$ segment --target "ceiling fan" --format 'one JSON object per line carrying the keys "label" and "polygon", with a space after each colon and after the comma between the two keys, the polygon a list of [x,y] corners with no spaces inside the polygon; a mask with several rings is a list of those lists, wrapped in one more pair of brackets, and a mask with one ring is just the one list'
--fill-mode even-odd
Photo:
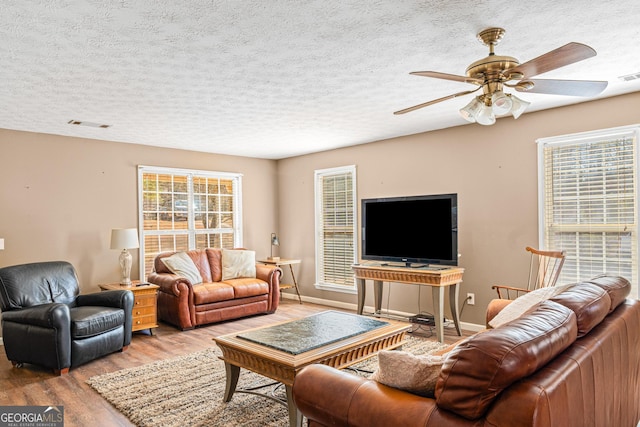
{"label": "ceiling fan", "polygon": [[478,39],[489,48],[489,55],[469,65],[464,76],[431,71],[412,72],[409,74],[475,84],[477,88],[453,94],[394,112],[396,115],[403,114],[454,98],[470,94],[482,89],[482,94],[475,97],[470,103],[460,110],[462,117],[471,122],[476,122],[483,125],[494,124],[497,116],[511,113],[516,120],[531,103],[503,91],[506,86],[520,92],[591,97],[600,93],[607,87],[608,81],[540,79],[531,79],[535,76],[595,56],[597,51],[584,44],[572,42],[522,64],[515,57],[496,55],[493,50],[503,37],[505,30],[501,28],[488,28],[477,34]]}

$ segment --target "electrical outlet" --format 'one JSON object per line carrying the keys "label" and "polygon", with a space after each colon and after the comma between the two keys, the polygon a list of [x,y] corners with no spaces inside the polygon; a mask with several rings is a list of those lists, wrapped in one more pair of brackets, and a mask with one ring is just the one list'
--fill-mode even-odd
{"label": "electrical outlet", "polygon": [[475,305],[475,294],[473,293],[467,293],[467,298],[466,296],[467,304],[470,305]]}

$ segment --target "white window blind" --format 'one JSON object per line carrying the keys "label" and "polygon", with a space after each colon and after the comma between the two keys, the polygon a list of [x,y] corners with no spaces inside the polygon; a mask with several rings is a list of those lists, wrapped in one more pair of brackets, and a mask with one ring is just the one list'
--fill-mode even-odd
{"label": "white window blind", "polygon": [[316,217],[316,286],[320,288],[350,292],[355,292],[355,283],[351,267],[356,260],[356,217],[355,170],[355,165],[315,171]]}
{"label": "white window blind", "polygon": [[138,171],[139,220],[142,230],[140,253],[140,277],[145,279],[152,270],[155,257],[160,253],[168,251],[180,251],[212,247],[229,249],[242,246],[240,194],[241,190],[241,174],[139,166]]}
{"label": "white window blind", "polygon": [[558,283],[570,283],[591,278],[603,273],[623,276],[631,281],[634,287],[633,295],[637,297],[638,267],[638,217],[637,158],[638,126],[633,126],[539,140],[540,175],[541,241],[544,248],[565,251],[567,256]]}

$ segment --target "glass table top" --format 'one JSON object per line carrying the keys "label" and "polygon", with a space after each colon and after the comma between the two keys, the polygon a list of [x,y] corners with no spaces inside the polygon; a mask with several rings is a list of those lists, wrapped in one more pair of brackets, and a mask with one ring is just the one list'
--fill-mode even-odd
{"label": "glass table top", "polygon": [[368,317],[336,311],[326,311],[303,318],[265,328],[239,333],[237,337],[294,355],[300,354],[331,343],[361,334],[389,324],[389,323]]}

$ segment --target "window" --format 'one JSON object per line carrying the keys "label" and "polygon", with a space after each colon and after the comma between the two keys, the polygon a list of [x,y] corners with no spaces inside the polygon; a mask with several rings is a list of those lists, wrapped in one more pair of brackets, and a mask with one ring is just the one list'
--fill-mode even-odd
{"label": "window", "polygon": [[139,166],[138,173],[139,222],[142,226],[140,276],[146,278],[152,270],[155,257],[161,252],[190,250],[209,247],[230,248],[242,246],[241,201],[241,174],[237,174]]}
{"label": "window", "polygon": [[334,290],[345,292],[355,292],[355,282],[351,267],[356,261],[356,221],[355,166],[349,166],[315,171],[316,253],[316,288]]}
{"label": "window", "polygon": [[637,147],[640,128],[635,125],[594,132],[590,132],[538,140],[540,175],[540,229],[542,246],[548,249],[565,250],[567,257],[558,283],[569,283],[591,278],[602,273],[620,275],[630,280],[633,286],[632,295],[638,296],[638,226]]}

